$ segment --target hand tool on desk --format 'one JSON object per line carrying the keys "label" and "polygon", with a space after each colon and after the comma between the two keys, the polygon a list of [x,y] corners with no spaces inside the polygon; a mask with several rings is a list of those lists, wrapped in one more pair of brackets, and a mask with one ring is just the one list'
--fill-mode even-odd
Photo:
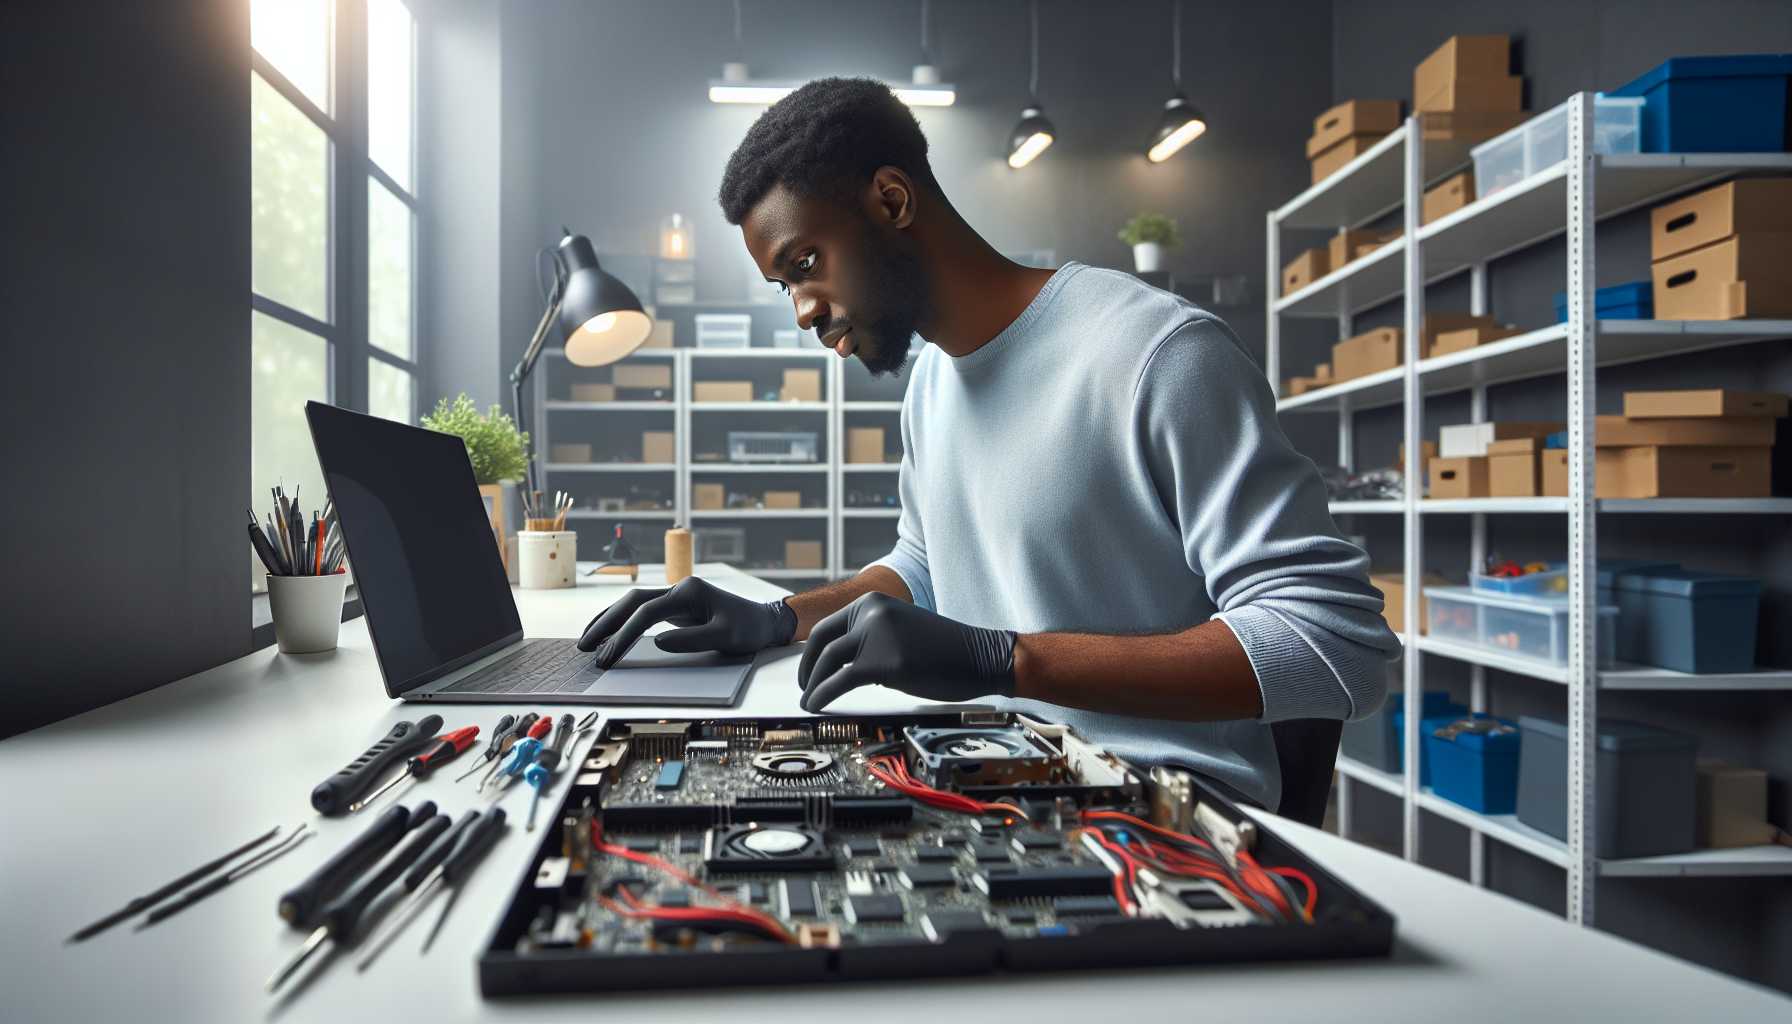
{"label": "hand tool on desk", "polygon": [[487,780],[497,787],[491,799],[495,803],[522,774],[525,769],[538,758],[553,726],[552,719],[542,717],[531,727],[527,736],[517,742],[511,751],[507,762],[499,773]]}
{"label": "hand tool on desk", "polygon": [[377,897],[424,853],[450,825],[447,815],[435,813],[430,805],[430,815],[379,868],[372,876],[363,879],[350,890],[332,901],[321,913],[319,926],[313,931],[299,951],[268,980],[267,991],[273,992],[302,965],[328,940],[337,945],[348,945],[354,943],[362,916]]}
{"label": "hand tool on desk", "polygon": [[593,729],[599,720],[599,712],[593,711],[588,713],[578,721],[574,733],[575,742],[578,737]]}
{"label": "hand tool on desk", "polygon": [[437,869],[418,892],[419,907],[438,886],[446,885],[450,891],[448,899],[421,947],[421,952],[427,953],[452,910],[461,888],[461,884],[505,831],[506,815],[502,808],[494,808],[486,817],[473,827],[461,844],[442,866]]}
{"label": "hand tool on desk", "polygon": [[[508,747],[506,753],[511,759],[511,765],[516,763],[516,750],[532,740],[536,741],[529,753],[528,758],[520,763],[526,765],[539,751],[539,741],[546,735],[552,724],[550,719],[540,716],[534,716],[528,725],[524,726],[519,721],[517,736]],[[478,788],[482,790],[498,776],[501,771],[510,771],[502,757],[493,762],[491,767],[482,779]],[[521,771],[520,765],[515,771]]]}
{"label": "hand tool on desk", "polygon": [[69,937],[65,942],[74,943],[83,941],[150,907],[214,872],[238,857],[274,838],[281,830],[280,825],[275,827],[225,854],[189,871],[170,882],[145,895],[133,899],[122,908],[84,927]]}
{"label": "hand tool on desk", "polygon": [[427,800],[413,812],[402,805],[395,805],[375,820],[371,826],[298,885],[281,897],[278,906],[279,916],[297,929],[312,925],[317,910],[399,842],[412,824],[421,824],[435,813],[435,805]]}
{"label": "hand tool on desk", "polygon": [[464,838],[481,818],[481,811],[468,811],[429,847],[404,875],[402,882],[405,891],[410,894],[402,905],[387,914],[366,941],[366,951],[357,962],[357,971],[364,971],[406,926],[419,903],[415,894],[437,869],[461,844]]}
{"label": "hand tool on desk", "polygon": [[515,715],[505,714],[496,724],[487,748],[474,762],[468,771],[454,780],[457,784],[500,755],[507,741],[514,742],[513,729],[517,720]]}
{"label": "hand tool on desk", "polygon": [[316,787],[311,794],[312,807],[327,816],[341,814],[385,774],[388,768],[422,749],[441,728],[443,721],[439,715],[432,714],[416,722],[399,722],[386,735],[348,765]]}
{"label": "hand tool on desk", "polygon": [[563,714],[559,720],[552,743],[544,748],[533,763],[528,765],[523,772],[523,780],[535,790],[526,824],[526,831],[533,831],[538,808],[545,790],[551,785],[554,774],[568,754],[576,726],[572,714]]}
{"label": "hand tool on desk", "polygon": [[294,832],[275,845],[231,869],[181,893],[178,897],[153,909],[134,930],[141,931],[186,909],[283,856],[317,833],[305,823],[300,823]]}
{"label": "hand tool on desk", "polygon": [[438,768],[452,760],[471,746],[479,731],[478,726],[467,726],[438,737],[422,752],[410,758],[404,771],[396,775],[372,794],[349,805],[348,811],[353,814],[364,808],[402,781],[408,778],[414,783],[425,778]]}

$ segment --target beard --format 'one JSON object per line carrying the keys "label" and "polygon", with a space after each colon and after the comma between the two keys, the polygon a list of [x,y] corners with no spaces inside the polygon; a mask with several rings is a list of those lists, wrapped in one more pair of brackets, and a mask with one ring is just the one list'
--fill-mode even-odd
{"label": "beard", "polygon": [[866,291],[860,307],[866,311],[862,321],[853,325],[857,346],[857,356],[873,377],[899,374],[908,359],[912,337],[927,306],[927,287],[918,252],[907,237],[882,238],[867,228],[860,256],[866,282]]}

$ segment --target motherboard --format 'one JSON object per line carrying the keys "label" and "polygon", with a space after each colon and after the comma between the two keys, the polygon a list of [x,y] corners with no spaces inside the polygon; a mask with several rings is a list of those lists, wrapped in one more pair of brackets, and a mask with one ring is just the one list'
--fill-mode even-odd
{"label": "motherboard", "polygon": [[1393,920],[1181,770],[1142,771],[1062,726],[1008,713],[974,710],[898,717],[610,721],[588,749],[532,864],[480,960],[486,994],[956,974],[1085,966],[1308,956],[1382,955],[1390,946]]}

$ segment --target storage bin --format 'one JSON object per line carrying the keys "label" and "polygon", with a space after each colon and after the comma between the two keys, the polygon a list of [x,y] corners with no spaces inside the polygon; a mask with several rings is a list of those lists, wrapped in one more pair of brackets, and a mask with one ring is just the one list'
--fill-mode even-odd
{"label": "storage bin", "polygon": [[1639,559],[1599,559],[1596,572],[1597,600],[1600,605],[1613,605],[1619,608],[1616,633],[1615,655],[1618,661],[1636,663],[1641,649],[1643,629],[1641,615],[1625,615],[1614,586],[1617,576],[1624,573],[1679,569],[1676,563]]}
{"label": "storage bin", "polygon": [[1692,673],[1746,672],[1753,669],[1760,590],[1760,580],[1678,568],[1625,573],[1614,578],[1621,616],[1633,623],[1627,660]]}
{"label": "storage bin", "polygon": [[[1653,319],[1653,281],[1645,280],[1596,289],[1595,298],[1595,319]],[[1566,292],[1557,292],[1553,298],[1557,323],[1566,323],[1568,316]]]}
{"label": "storage bin", "polygon": [[[1399,773],[1404,771],[1402,735],[1404,703],[1404,693],[1396,690],[1389,693],[1381,710],[1366,719],[1344,723],[1340,740],[1340,753],[1357,761],[1383,771]],[[1459,716],[1467,713],[1467,708],[1452,701],[1447,691],[1423,691],[1421,719],[1443,716]],[[1427,784],[1429,761],[1421,746],[1420,785]]]}
{"label": "storage bin", "polygon": [[1461,717],[1423,720],[1423,741],[1431,760],[1431,787],[1435,795],[1484,814],[1511,814],[1516,806],[1521,740],[1519,730],[1513,723],[1482,714]]}
{"label": "storage bin", "polygon": [[[1569,609],[1566,597],[1547,599],[1516,597],[1479,591],[1463,586],[1426,588],[1429,636],[1556,664],[1566,664]],[[1617,606],[1600,605],[1596,634],[1596,661],[1601,667],[1612,665],[1616,658]]]}
{"label": "storage bin", "polygon": [[[1568,103],[1564,103],[1472,149],[1477,196],[1486,197],[1566,160]],[[1638,98],[1620,98],[1600,94],[1594,101],[1594,152],[1602,154],[1639,153],[1641,113],[1644,103]]]}
{"label": "storage bin", "polygon": [[1479,591],[1531,598],[1544,598],[1566,594],[1568,585],[1567,570],[1558,563],[1550,563],[1552,567],[1547,571],[1531,573],[1516,577],[1489,576],[1477,573],[1470,573],[1471,588]]}
{"label": "storage bin", "polygon": [[[1609,719],[1598,722],[1594,789],[1595,855],[1604,859],[1683,853],[1694,848],[1697,739],[1693,737],[1633,722]],[[1516,815],[1522,823],[1561,840],[1567,837],[1567,729],[1561,721],[1524,715],[1520,720],[1522,737]]]}
{"label": "storage bin", "polygon": [[1788,76],[1792,76],[1792,54],[1764,54],[1708,57],[1678,57],[1670,59],[1608,95],[1647,99],[1641,116],[1643,152],[1778,152],[1786,150]]}

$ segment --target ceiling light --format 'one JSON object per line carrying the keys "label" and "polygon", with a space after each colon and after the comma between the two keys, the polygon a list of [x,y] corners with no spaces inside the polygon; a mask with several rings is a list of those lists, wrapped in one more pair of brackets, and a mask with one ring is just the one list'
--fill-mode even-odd
{"label": "ceiling light", "polygon": [[1181,0],[1172,0],[1172,78],[1174,93],[1164,106],[1164,111],[1147,151],[1147,160],[1159,164],[1206,132],[1207,124],[1205,116],[1188,101],[1181,88],[1180,70]]}
{"label": "ceiling light", "polygon": [[[708,99],[716,104],[772,105],[805,84],[806,80],[751,78],[746,62],[736,61],[723,64],[723,78],[709,80]],[[937,69],[930,62],[914,66],[912,81],[885,83],[900,101],[911,107],[951,107],[956,101],[955,85],[940,82]],[[740,7],[737,0],[734,6],[736,52],[739,53],[742,33]],[[927,10],[923,3],[923,52],[927,47]]]}
{"label": "ceiling light", "polygon": [[1033,0],[1029,7],[1031,54],[1029,86],[1029,102],[1022,112],[1021,118],[1009,139],[1008,165],[1014,169],[1025,167],[1054,142],[1056,132],[1049,119],[1045,116],[1037,98],[1038,72],[1038,33],[1037,0]]}

